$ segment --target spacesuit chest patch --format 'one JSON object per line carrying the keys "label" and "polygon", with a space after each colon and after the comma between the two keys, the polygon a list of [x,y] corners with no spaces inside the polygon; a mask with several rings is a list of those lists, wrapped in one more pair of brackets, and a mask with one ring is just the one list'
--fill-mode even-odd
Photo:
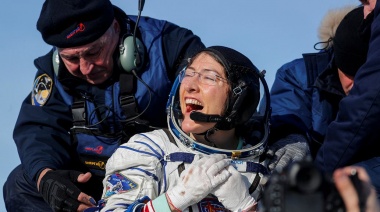
{"label": "spacesuit chest patch", "polygon": [[42,106],[46,103],[50,96],[52,90],[53,82],[51,78],[46,74],[42,74],[35,79],[31,96],[32,105],[38,106]]}
{"label": "spacesuit chest patch", "polygon": [[119,173],[117,173],[110,175],[107,179],[106,189],[105,198],[106,198],[113,195],[114,194],[118,194],[127,192],[137,188],[138,185],[134,182],[123,175]]}
{"label": "spacesuit chest patch", "polygon": [[218,200],[219,199],[211,197],[207,197],[201,200],[201,201],[197,203],[198,207],[198,210],[201,212],[208,212],[212,211],[221,212],[230,211],[224,207]]}

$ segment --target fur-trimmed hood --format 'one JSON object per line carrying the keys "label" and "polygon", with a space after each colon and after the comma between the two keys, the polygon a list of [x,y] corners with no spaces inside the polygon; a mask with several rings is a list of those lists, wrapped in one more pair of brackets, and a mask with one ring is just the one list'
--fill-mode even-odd
{"label": "fur-trimmed hood", "polygon": [[318,37],[320,42],[321,48],[321,49],[330,48],[332,45],[332,39],[335,35],[336,30],[343,18],[351,11],[357,7],[359,6],[357,5],[349,5],[341,8],[336,9],[332,9],[328,11],[322,20],[320,25],[318,29]]}

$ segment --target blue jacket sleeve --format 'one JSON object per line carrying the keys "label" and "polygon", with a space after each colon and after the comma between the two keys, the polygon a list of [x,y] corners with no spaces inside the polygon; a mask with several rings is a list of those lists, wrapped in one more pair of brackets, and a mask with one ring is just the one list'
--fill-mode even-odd
{"label": "blue jacket sleeve", "polygon": [[318,167],[327,172],[332,172],[337,168],[352,164],[379,155],[380,139],[380,84],[380,20],[379,12],[380,8],[380,4],[378,1],[374,13],[374,20],[372,24],[372,29],[367,60],[365,64],[358,70],[354,80],[354,85],[348,96],[342,99],[339,106],[339,111],[335,120],[329,125],[325,140],[319,151],[315,162]]}
{"label": "blue jacket sleeve", "polygon": [[186,64],[188,58],[192,56],[201,49],[205,47],[200,38],[196,35],[190,30],[185,28],[180,27],[172,23],[167,22],[163,31],[162,37],[164,50],[164,56],[166,64],[168,68],[168,75],[170,80],[174,81],[176,76],[183,67],[183,64]]}
{"label": "blue jacket sleeve", "polygon": [[272,129],[278,129],[276,130],[287,128],[284,126],[290,126],[295,127],[304,132],[311,128],[311,94],[307,84],[306,67],[303,59],[297,59],[284,65],[277,71],[275,80],[271,90],[271,102],[272,112],[271,119]]}
{"label": "blue jacket sleeve", "polygon": [[[14,130],[13,137],[16,144],[22,165],[28,177],[33,180],[36,180],[37,174],[43,169],[47,167],[54,169],[63,168],[69,163],[71,157],[68,149],[71,147],[70,140],[68,131],[72,124],[71,117],[71,112],[68,107],[63,101],[59,93],[53,84],[51,93],[46,103],[42,106],[36,106],[32,104],[31,98],[31,94],[28,95],[22,104]],[[36,75],[36,78],[43,74],[53,75],[39,70]],[[44,56],[51,61],[51,53],[49,56]],[[36,60],[36,64],[41,60],[41,58]]]}

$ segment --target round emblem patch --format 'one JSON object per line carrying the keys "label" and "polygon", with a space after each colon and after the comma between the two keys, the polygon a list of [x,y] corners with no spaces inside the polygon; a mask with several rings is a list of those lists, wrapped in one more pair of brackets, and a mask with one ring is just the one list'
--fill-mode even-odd
{"label": "round emblem patch", "polygon": [[53,82],[51,78],[46,74],[43,74],[36,78],[36,79],[34,82],[32,93],[32,105],[39,106],[43,106],[47,101],[50,96],[52,88]]}

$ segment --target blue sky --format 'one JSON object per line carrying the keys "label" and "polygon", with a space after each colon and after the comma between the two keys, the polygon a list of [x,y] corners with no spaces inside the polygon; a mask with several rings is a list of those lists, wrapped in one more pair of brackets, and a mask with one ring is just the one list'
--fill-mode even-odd
{"label": "blue sky", "polygon": [[[213,0],[193,0],[189,1],[173,0],[146,0],[143,15],[170,21],[180,26],[190,29],[202,39],[206,46],[215,45],[223,45],[231,47],[247,55],[258,68],[267,70],[266,79],[270,87],[273,83],[275,72],[283,64],[301,56],[301,53],[314,52],[313,46],[318,41],[317,30],[321,20],[328,10],[339,8],[346,5],[359,5],[359,0],[316,0],[266,1],[244,0],[229,1]],[[2,116],[0,120],[0,140],[1,144],[0,153],[0,185],[2,186],[11,170],[20,163],[16,147],[12,138],[13,127],[17,118],[21,103],[31,90],[36,70],[32,62],[35,58],[47,53],[51,47],[44,43],[39,33],[36,29],[36,24],[43,1],[39,0],[28,1],[12,0],[3,0],[0,9],[0,60],[2,76],[0,80],[1,87],[0,92],[0,98],[3,100],[0,109]],[[123,9],[128,14],[137,14],[137,0],[110,0],[116,5]],[[5,210],[2,194],[0,191],[0,212]]]}

